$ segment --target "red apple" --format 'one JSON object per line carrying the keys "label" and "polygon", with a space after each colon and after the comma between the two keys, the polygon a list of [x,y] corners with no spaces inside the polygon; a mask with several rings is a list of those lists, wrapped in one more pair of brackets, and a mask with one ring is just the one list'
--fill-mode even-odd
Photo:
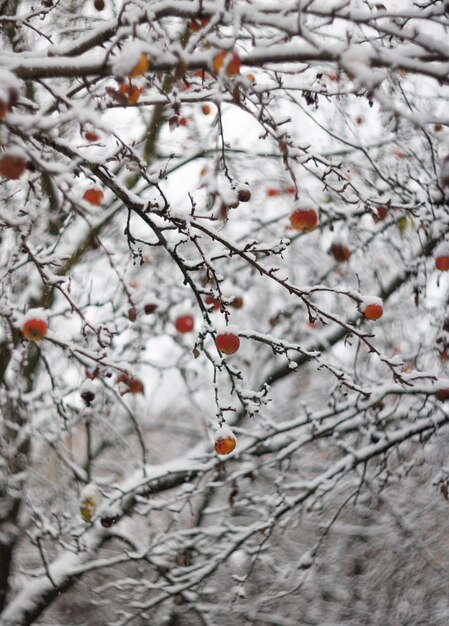
{"label": "red apple", "polygon": [[365,303],[359,309],[366,319],[373,321],[378,320],[383,314],[383,307],[380,299],[376,298],[377,301]]}
{"label": "red apple", "polygon": [[45,314],[38,309],[30,309],[25,316],[22,325],[22,332],[25,338],[31,341],[36,342],[40,341],[47,335],[48,329],[48,323]]}
{"label": "red apple", "polygon": [[318,214],[316,210],[311,208],[296,208],[290,216],[290,224],[293,229],[299,232],[308,232],[312,230],[317,227],[318,221]]}
{"label": "red apple", "polygon": [[385,219],[388,213],[388,209],[385,205],[381,205],[376,208],[377,214],[373,214],[373,219],[377,224],[377,222]]}
{"label": "red apple", "polygon": [[12,180],[16,180],[20,178],[25,172],[27,168],[26,158],[18,153],[12,152],[5,152],[0,158],[0,174],[6,178]]}
{"label": "red apple", "polygon": [[92,205],[96,206],[100,205],[103,199],[104,195],[103,191],[97,188],[90,188],[85,191],[83,195],[83,199]]}
{"label": "red apple", "polygon": [[209,306],[213,306],[213,310],[215,311],[219,309],[221,305],[221,303],[220,299],[216,298],[215,298],[211,295],[207,295],[205,299],[205,303]]}
{"label": "red apple", "polygon": [[343,262],[347,262],[351,256],[351,252],[347,245],[341,241],[334,241],[331,245],[330,250],[336,261],[340,263]]}
{"label": "red apple", "polygon": [[440,255],[442,256],[437,256],[435,259],[435,268],[441,271],[449,271],[449,255]]}
{"label": "red apple", "polygon": [[238,351],[240,344],[240,340],[237,334],[227,331],[221,331],[217,336],[215,341],[217,349],[221,352],[227,355],[231,355]]}
{"label": "red apple", "polygon": [[117,379],[117,383],[121,386],[122,390],[119,394],[122,396],[128,393],[130,393],[134,395],[140,393],[144,393],[144,387],[142,381],[136,377],[130,376],[124,372],[119,375]]}
{"label": "red apple", "polygon": [[175,326],[178,332],[183,333],[181,334],[187,333],[193,330],[194,326],[194,320],[193,316],[189,314],[185,314],[178,317],[175,321]]}
{"label": "red apple", "polygon": [[434,392],[436,399],[442,402],[449,400],[449,380],[443,379],[436,383],[435,387]]}
{"label": "red apple", "polygon": [[449,242],[444,240],[445,241],[440,242],[436,248],[434,252],[435,257],[434,264],[436,269],[440,271],[449,271]]}
{"label": "red apple", "polygon": [[84,139],[85,137],[86,141],[92,142],[96,142],[99,141],[100,138],[98,134],[92,131],[86,131],[84,134]]}

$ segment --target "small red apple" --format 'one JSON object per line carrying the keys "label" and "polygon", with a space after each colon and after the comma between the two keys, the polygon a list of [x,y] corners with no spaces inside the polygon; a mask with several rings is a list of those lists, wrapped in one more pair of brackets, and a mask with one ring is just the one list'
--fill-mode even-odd
{"label": "small red apple", "polygon": [[0,161],[0,174],[4,177],[11,180],[16,180],[20,178],[25,172],[27,168],[27,163],[25,157],[17,153],[13,152],[6,152],[1,156]]}
{"label": "small red apple", "polygon": [[449,271],[449,242],[443,241],[436,247],[435,252],[435,268],[441,271]]}
{"label": "small red apple", "polygon": [[48,324],[45,313],[38,309],[30,309],[25,316],[22,325],[22,332],[25,338],[30,341],[37,342],[42,340],[47,335],[48,329]]}
{"label": "small red apple", "polygon": [[269,197],[274,197],[279,195],[280,193],[279,189],[273,188],[268,188],[266,191],[266,195]]}
{"label": "small red apple", "polygon": [[376,208],[377,214],[372,214],[373,219],[377,224],[377,222],[385,219],[388,213],[388,209],[385,205],[381,205],[377,207]]}
{"label": "small red apple", "polygon": [[340,263],[345,262],[349,260],[351,256],[351,252],[347,245],[341,241],[336,240],[331,244],[330,251],[334,257],[336,261]]}
{"label": "small red apple", "polygon": [[238,351],[240,346],[240,340],[237,334],[233,332],[227,331],[221,331],[217,336],[215,341],[217,349],[221,352],[227,355],[231,355]]}
{"label": "small red apple", "polygon": [[205,115],[209,115],[211,111],[211,109],[209,105],[207,104],[203,104],[201,108],[203,114]]}
{"label": "small red apple", "polygon": [[99,141],[100,138],[98,134],[92,131],[86,131],[84,134],[84,139],[85,137],[86,141],[92,142],[96,142]]}
{"label": "small red apple", "polygon": [[96,206],[100,205],[103,199],[104,195],[103,191],[97,188],[90,188],[85,191],[83,195],[83,199],[92,205]]}
{"label": "small red apple", "polygon": [[441,256],[437,256],[435,259],[435,268],[441,271],[449,271],[449,255],[443,255]]}
{"label": "small red apple", "polygon": [[211,295],[207,295],[205,299],[205,304],[209,306],[213,306],[213,310],[215,311],[219,309],[221,305],[221,301],[219,298],[215,298]]}
{"label": "small red apple", "polygon": [[214,447],[216,452],[220,455],[228,455],[235,449],[237,441],[235,436],[231,429],[227,425],[224,424],[216,431],[215,436],[215,443]]}
{"label": "small red apple", "polygon": [[441,380],[437,382],[435,386],[434,393],[436,399],[442,402],[446,402],[449,398],[449,380],[445,379],[441,379]]}
{"label": "small red apple", "polygon": [[290,216],[290,224],[293,229],[299,232],[307,232],[311,231],[317,227],[318,221],[318,214],[316,210],[311,208],[296,208]]}
{"label": "small red apple", "polygon": [[382,301],[378,298],[371,298],[372,301],[363,303],[360,307],[360,310],[366,319],[373,321],[378,320],[383,314],[383,308]]}
{"label": "small red apple", "polygon": [[181,334],[187,333],[193,330],[194,326],[194,320],[193,316],[189,314],[185,314],[178,317],[175,321],[175,326],[178,332],[183,333]]}
{"label": "small red apple", "polygon": [[144,387],[142,381],[136,377],[130,376],[124,372],[118,376],[117,380],[117,384],[119,384],[122,389],[120,393],[121,396],[130,393],[134,395],[140,393],[144,393]]}

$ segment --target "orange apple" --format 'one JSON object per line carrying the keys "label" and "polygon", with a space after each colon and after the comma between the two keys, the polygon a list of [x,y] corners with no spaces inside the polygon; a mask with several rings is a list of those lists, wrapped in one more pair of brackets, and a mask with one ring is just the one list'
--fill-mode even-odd
{"label": "orange apple", "polygon": [[17,180],[23,175],[27,168],[27,165],[25,157],[20,155],[13,152],[5,152],[0,158],[0,174],[6,178],[12,180]]}
{"label": "orange apple", "polygon": [[216,452],[220,455],[228,455],[235,449],[237,441],[235,436],[231,429],[227,425],[223,425],[215,432],[215,443],[214,447]]}
{"label": "orange apple", "polygon": [[103,199],[104,195],[103,191],[97,188],[90,188],[85,191],[83,195],[83,199],[92,205],[96,206],[100,205]]}
{"label": "orange apple", "polygon": [[226,75],[231,76],[239,75],[241,63],[240,58],[236,52],[222,51],[215,55],[213,59],[213,70],[217,75],[223,67]]}
{"label": "orange apple", "polygon": [[132,84],[121,84],[119,87],[119,93],[127,104],[136,104],[139,99],[142,92],[142,89]]}
{"label": "orange apple", "polygon": [[203,114],[205,115],[209,115],[211,111],[211,109],[209,105],[207,104],[203,104],[201,108]]}
{"label": "orange apple", "polygon": [[128,77],[131,78],[139,76],[144,74],[148,70],[149,64],[148,58],[145,53],[141,53],[138,61],[131,70],[128,74]]}
{"label": "orange apple", "polygon": [[293,229],[299,232],[307,232],[311,231],[317,227],[318,221],[318,214],[316,210],[312,208],[296,208],[290,216],[290,224]]}
{"label": "orange apple", "polygon": [[274,197],[279,195],[280,193],[279,189],[273,188],[268,188],[266,191],[267,196],[270,197]]}
{"label": "orange apple", "polygon": [[201,18],[197,20],[190,20],[187,25],[189,29],[193,32],[199,32],[201,29],[209,24],[209,19],[205,18]]}
{"label": "orange apple", "polygon": [[238,351],[240,344],[240,340],[237,334],[233,332],[227,331],[222,331],[217,334],[215,341],[216,345],[219,351],[227,355],[231,355]]}
{"label": "orange apple", "polygon": [[194,319],[191,314],[186,314],[178,317],[175,321],[175,326],[178,332],[184,334],[189,332],[193,330],[194,326]]}

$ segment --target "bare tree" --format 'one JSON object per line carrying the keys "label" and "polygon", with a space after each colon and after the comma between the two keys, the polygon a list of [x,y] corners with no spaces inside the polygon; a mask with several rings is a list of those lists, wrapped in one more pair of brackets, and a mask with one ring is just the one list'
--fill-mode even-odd
{"label": "bare tree", "polygon": [[205,625],[237,623],[286,625],[307,624],[447,624],[449,611],[445,598],[447,551],[443,549],[449,472],[445,466],[449,351],[448,281],[449,257],[448,3],[343,1],[177,0],[72,2],[1,1],[0,102],[0,625],[18,626],[64,619],[66,623]]}

